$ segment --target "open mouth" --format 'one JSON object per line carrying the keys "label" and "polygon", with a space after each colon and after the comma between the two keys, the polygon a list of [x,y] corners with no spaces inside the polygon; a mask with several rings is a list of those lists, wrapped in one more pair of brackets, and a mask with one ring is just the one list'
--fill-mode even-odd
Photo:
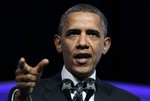
{"label": "open mouth", "polygon": [[79,63],[81,65],[85,64],[90,60],[88,59],[92,57],[90,54],[86,53],[78,53],[80,54],[76,54],[74,57],[77,63]]}
{"label": "open mouth", "polygon": [[92,56],[90,54],[86,53],[79,53],[81,54],[76,54],[74,57],[74,58],[79,59],[86,58],[90,58]]}

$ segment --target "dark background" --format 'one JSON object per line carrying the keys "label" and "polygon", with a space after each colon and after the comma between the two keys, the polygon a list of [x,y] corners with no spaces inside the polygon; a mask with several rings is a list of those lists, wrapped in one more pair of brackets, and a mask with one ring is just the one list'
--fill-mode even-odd
{"label": "dark background", "polygon": [[55,74],[61,70],[63,63],[61,54],[58,55],[53,43],[53,35],[57,33],[57,27],[58,27],[61,14],[65,11],[71,6],[78,3],[89,3],[95,6],[101,10],[105,15],[108,20],[109,27],[108,30],[108,34],[112,39],[112,45],[107,55],[103,57],[98,65],[97,70],[97,74],[100,78],[104,80],[115,81],[128,82],[142,84],[150,84],[150,58],[149,60],[150,52],[150,44],[149,37],[150,37],[148,29],[149,17],[148,0],[52,0],[22,0],[8,1],[4,0],[0,2],[0,65],[0,82],[2,81],[15,80],[15,75],[14,73],[17,67],[17,63],[19,58],[23,56],[30,65],[35,66],[41,59],[46,58],[50,59],[50,64],[44,69],[43,73],[42,78],[49,77]]}

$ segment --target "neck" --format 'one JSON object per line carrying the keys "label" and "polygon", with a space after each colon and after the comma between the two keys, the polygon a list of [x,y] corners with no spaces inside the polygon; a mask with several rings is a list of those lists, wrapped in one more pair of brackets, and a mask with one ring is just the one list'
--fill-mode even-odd
{"label": "neck", "polygon": [[94,72],[93,70],[93,72],[85,74],[78,74],[72,73],[73,76],[76,77],[77,80],[82,81],[83,81],[89,78]]}

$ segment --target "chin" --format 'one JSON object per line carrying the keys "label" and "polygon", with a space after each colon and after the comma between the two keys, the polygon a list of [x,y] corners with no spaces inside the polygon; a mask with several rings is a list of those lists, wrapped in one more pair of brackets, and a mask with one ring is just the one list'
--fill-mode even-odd
{"label": "chin", "polygon": [[78,66],[74,68],[75,71],[81,73],[88,73],[92,70],[88,67],[86,66]]}
{"label": "chin", "polygon": [[92,73],[86,72],[76,72],[74,75],[77,79],[82,81],[87,79],[91,74]]}
{"label": "chin", "polygon": [[86,77],[92,74],[91,70],[87,69],[88,68],[85,69],[81,68],[83,69],[78,69],[74,71],[75,75],[83,77]]}

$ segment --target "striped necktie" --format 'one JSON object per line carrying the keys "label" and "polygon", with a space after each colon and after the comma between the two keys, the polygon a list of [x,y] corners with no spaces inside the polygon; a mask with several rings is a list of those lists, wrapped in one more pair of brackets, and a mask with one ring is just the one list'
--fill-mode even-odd
{"label": "striped necktie", "polygon": [[77,89],[75,94],[73,98],[73,101],[83,101],[82,93],[83,91],[83,84],[84,83],[80,82],[76,85],[76,89]]}

